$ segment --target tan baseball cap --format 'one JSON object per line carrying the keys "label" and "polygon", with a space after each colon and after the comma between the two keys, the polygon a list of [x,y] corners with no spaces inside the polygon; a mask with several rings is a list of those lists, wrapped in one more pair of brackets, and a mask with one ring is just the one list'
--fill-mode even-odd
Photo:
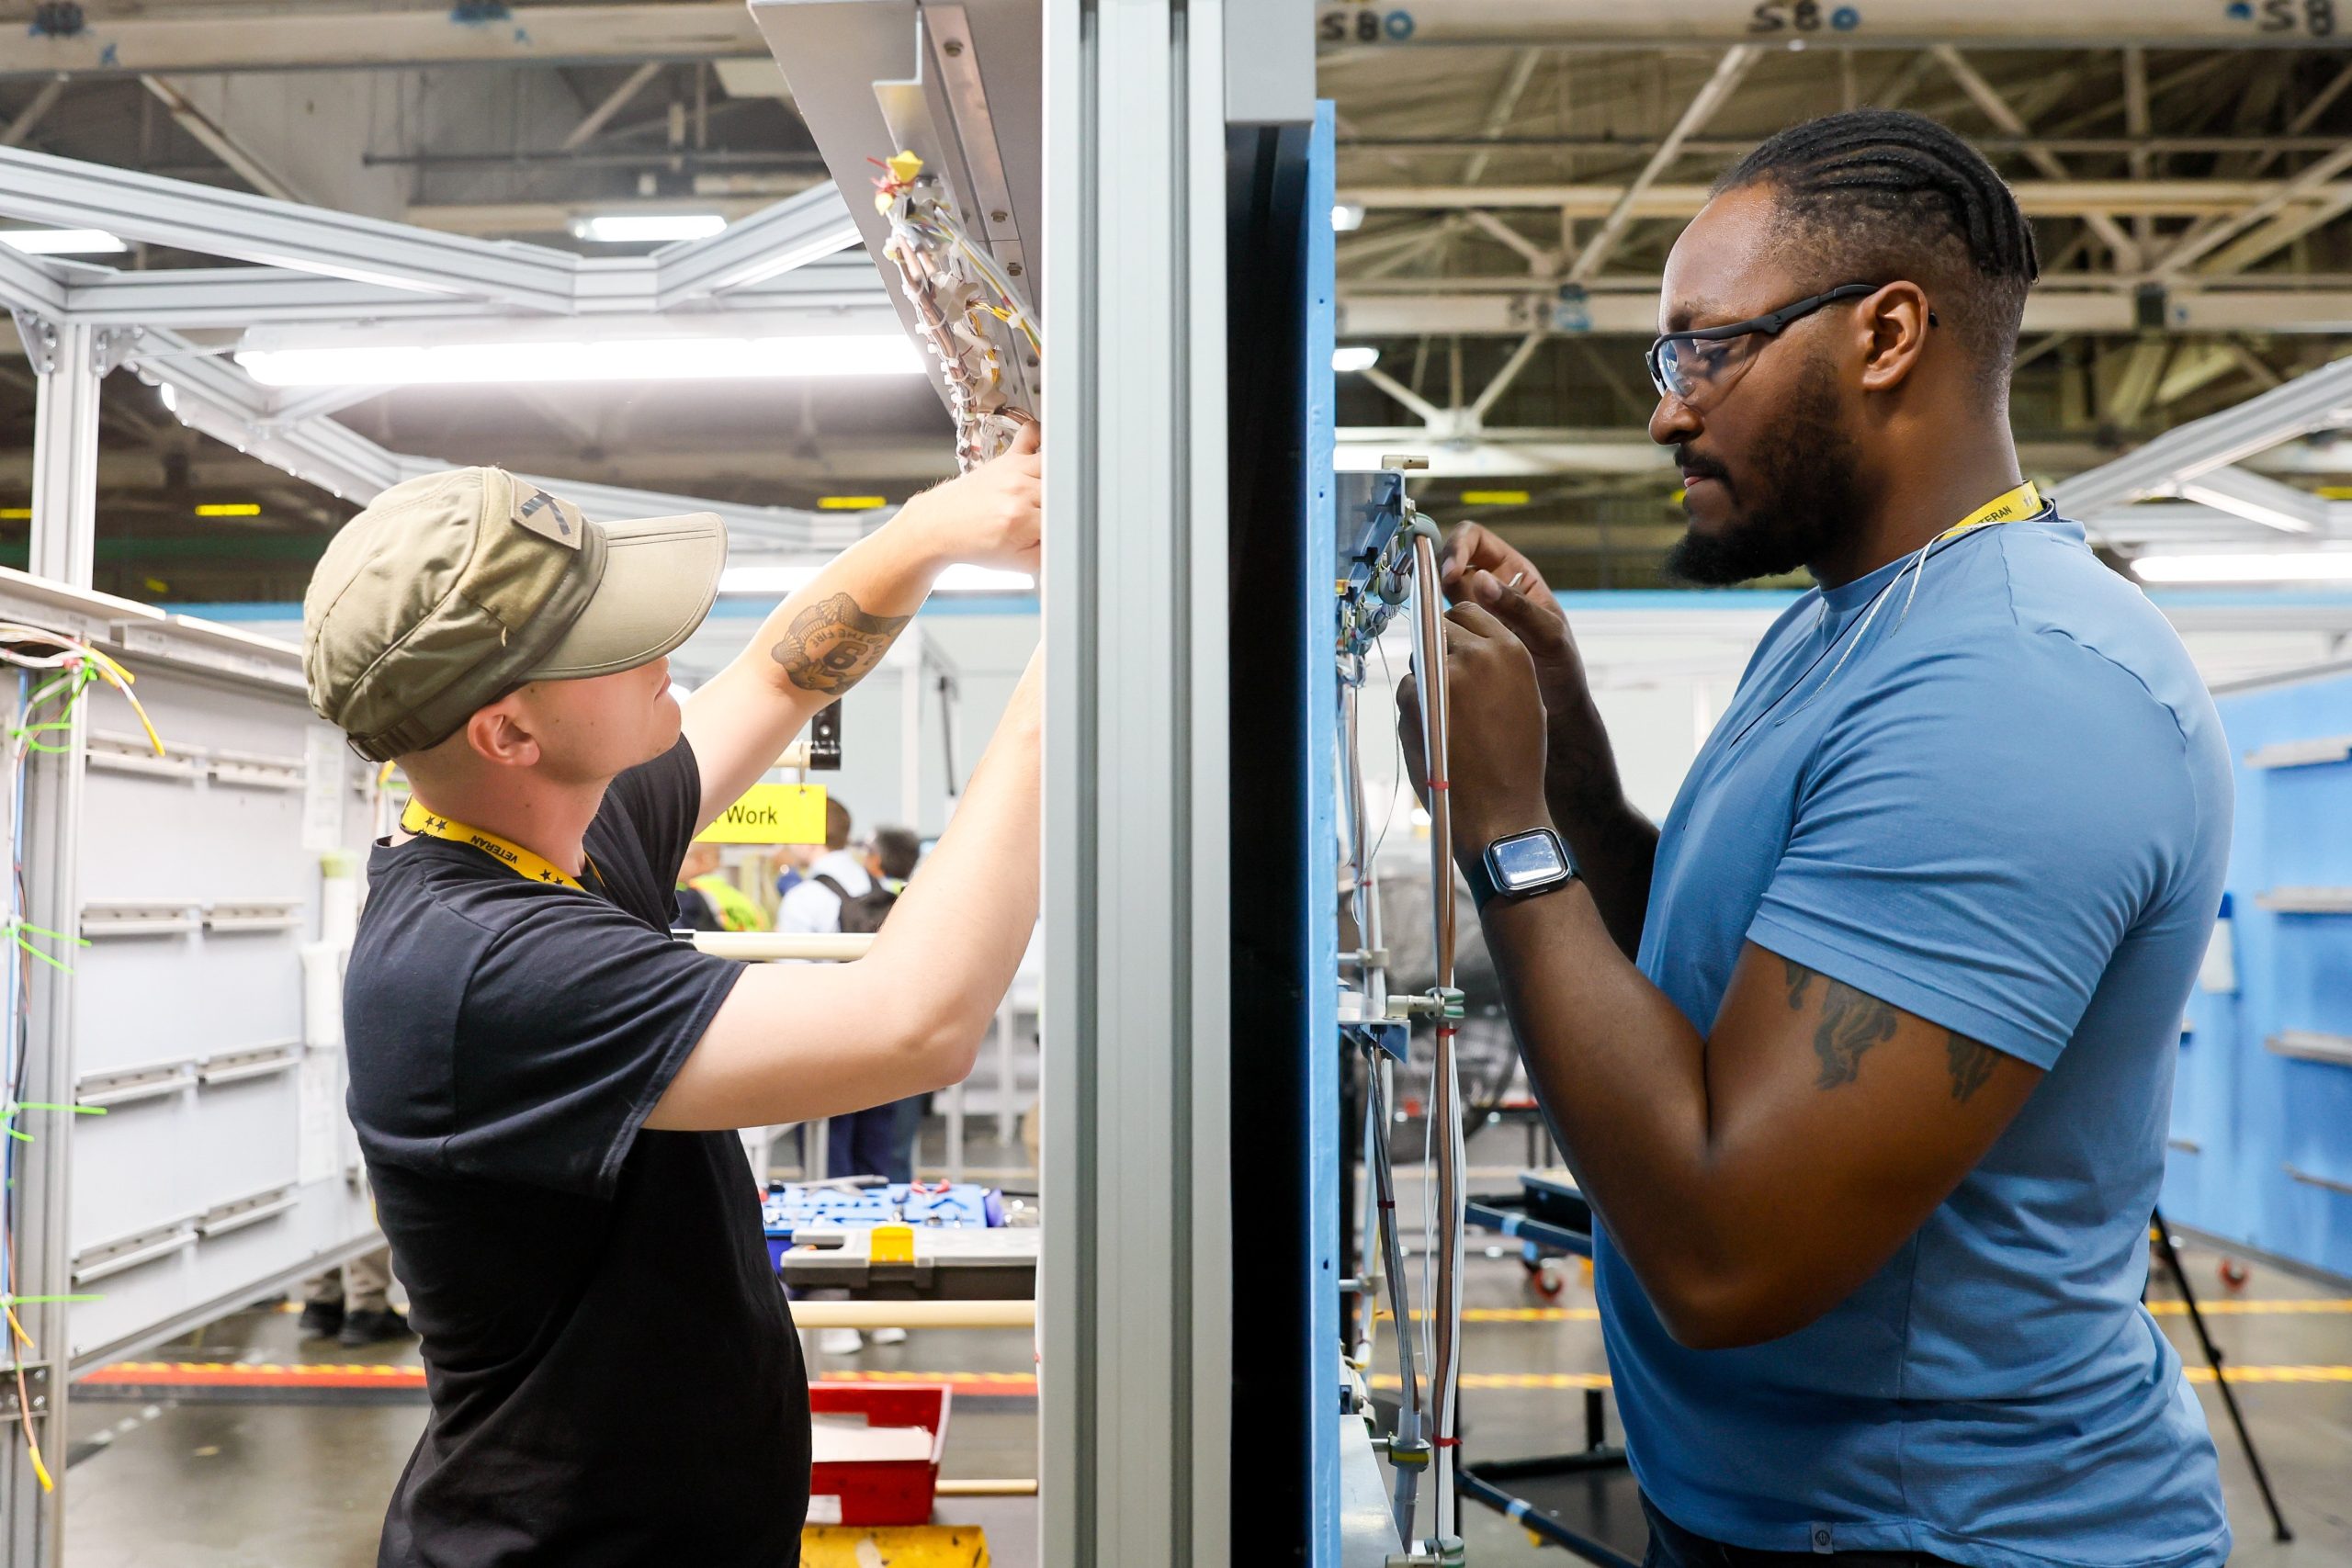
{"label": "tan baseball cap", "polygon": [[639,667],[675,649],[703,620],[714,601],[726,551],[725,527],[717,514],[702,513],[600,524],[587,520],[576,506],[497,468],[469,468],[418,477],[388,489],[334,536],[314,572],[304,603],[305,672],[311,706],[345,732],[360,753],[378,761],[429,747],[455,733],[473,712],[528,682],[596,676]]}

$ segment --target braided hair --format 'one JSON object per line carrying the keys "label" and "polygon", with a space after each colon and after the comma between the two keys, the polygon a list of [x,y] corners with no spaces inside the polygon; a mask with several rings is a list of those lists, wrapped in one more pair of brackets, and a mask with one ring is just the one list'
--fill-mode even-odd
{"label": "braided hair", "polygon": [[1786,129],[1758,145],[1717,181],[1714,193],[1764,186],[1791,223],[1790,242],[1832,261],[1838,276],[1821,284],[1905,278],[1929,288],[1940,313],[1968,348],[1987,385],[2006,387],[2014,357],[2026,294],[2040,272],[2034,235],[2008,186],[1980,152],[1951,130],[1917,113],[1861,108],[1823,117]]}

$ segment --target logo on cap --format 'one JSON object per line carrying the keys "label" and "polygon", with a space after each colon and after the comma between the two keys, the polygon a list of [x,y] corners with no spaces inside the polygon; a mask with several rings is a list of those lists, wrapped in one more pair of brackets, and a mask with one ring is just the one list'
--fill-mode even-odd
{"label": "logo on cap", "polygon": [[527,494],[521,493],[524,488],[518,484],[516,500],[511,513],[512,520],[519,526],[576,551],[582,545],[581,532],[583,521],[577,508],[537,487],[529,487]]}
{"label": "logo on cap", "polygon": [[542,508],[553,508],[555,513],[553,520],[563,536],[569,538],[572,534],[571,526],[556,500],[542,490],[534,488],[530,498],[522,503],[519,517],[526,520]]}

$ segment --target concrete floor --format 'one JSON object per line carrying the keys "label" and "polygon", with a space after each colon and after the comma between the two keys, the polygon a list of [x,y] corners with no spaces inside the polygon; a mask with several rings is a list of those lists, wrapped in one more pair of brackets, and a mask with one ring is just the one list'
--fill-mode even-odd
{"label": "concrete floor", "polygon": [[[419,1403],[123,1403],[77,1395],[70,1412],[74,1455],[68,1476],[66,1562],[83,1568],[369,1568],[384,1501],[423,1425]],[[2277,1546],[2212,1385],[2199,1387],[2213,1422],[2243,1568],[2343,1568],[2352,1554],[2352,1288],[2324,1285],[2260,1264],[2242,1292],[2224,1291],[2211,1250],[2190,1248],[2188,1261],[2199,1296],[2231,1303],[2211,1320],[2217,1339],[2234,1366],[2335,1368],[2334,1381],[2242,1382],[2238,1395],[2298,1539]],[[1589,1374],[1606,1371],[1589,1292],[1574,1268],[1555,1302],[1536,1296],[1516,1255],[1473,1256],[1464,1293],[1470,1309],[1555,1309],[1544,1316],[1472,1321],[1465,1328],[1464,1367],[1469,1373]],[[1477,1460],[1555,1452],[1581,1445],[1582,1393],[1572,1387],[1469,1388],[1464,1393],[1465,1451]],[[298,1339],[292,1312],[256,1308],[152,1356],[171,1360],[415,1360],[413,1345],[383,1355]],[[1030,1371],[1033,1359],[1026,1332],[926,1332],[839,1364],[812,1356],[812,1370]],[[959,1399],[952,1421],[945,1473],[990,1478],[1035,1475],[1033,1404]],[[1467,1505],[1464,1516],[1474,1564],[1565,1564],[1573,1561],[1487,1508]],[[941,1518],[985,1524],[998,1564],[1024,1568],[1035,1562],[1035,1504],[997,1501],[942,1508]],[[2160,1315],[2193,1367],[2199,1362],[2185,1317]],[[1473,1163],[1513,1157],[1516,1148],[1483,1140]],[[2330,1303],[2318,1312],[2264,1305],[2296,1300]]]}

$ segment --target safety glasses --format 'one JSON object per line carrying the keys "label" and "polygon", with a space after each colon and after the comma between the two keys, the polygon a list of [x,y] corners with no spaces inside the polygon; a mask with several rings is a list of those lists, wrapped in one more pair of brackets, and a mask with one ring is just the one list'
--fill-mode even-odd
{"label": "safety glasses", "polygon": [[[1791,324],[1831,304],[1872,294],[1884,286],[1851,282],[1789,304],[1769,313],[1724,325],[1665,334],[1655,341],[1645,357],[1657,394],[1677,399],[1693,408],[1703,408],[1722,399],[1761,350]],[[1765,344],[1746,342],[1760,333]]]}

